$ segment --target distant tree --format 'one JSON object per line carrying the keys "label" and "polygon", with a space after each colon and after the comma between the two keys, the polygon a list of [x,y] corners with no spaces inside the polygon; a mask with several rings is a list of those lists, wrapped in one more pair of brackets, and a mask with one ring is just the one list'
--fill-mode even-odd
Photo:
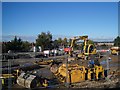
{"label": "distant tree", "polygon": [[2,42],[2,53],[6,53],[9,49],[8,48],[8,42]]}
{"label": "distant tree", "polygon": [[2,52],[5,53],[6,53],[10,50],[14,51],[15,52],[27,51],[31,50],[30,49],[31,44],[30,43],[26,41],[22,41],[22,39],[21,38],[17,38],[15,35],[15,38],[12,40],[7,42],[3,42],[2,45]]}
{"label": "distant tree", "polygon": [[[77,41],[75,41],[73,46],[72,46],[74,50],[80,49],[79,48],[79,44],[78,46]],[[67,46],[69,46],[69,48],[72,44],[72,39],[69,39],[68,42]]]}
{"label": "distant tree", "polygon": [[53,43],[53,50],[55,48],[59,48],[59,45],[58,40],[54,40]]}
{"label": "distant tree", "polygon": [[46,44],[47,42],[47,47],[45,48],[49,48],[52,49],[52,35],[48,30],[47,35],[47,40]]}
{"label": "distant tree", "polygon": [[69,39],[68,42],[68,46],[72,45],[71,44],[72,39]]}
{"label": "distant tree", "polygon": [[62,40],[62,44],[66,47],[68,45],[67,38],[65,38]]}
{"label": "distant tree", "polygon": [[94,41],[89,39],[88,42],[88,44],[94,44]]}
{"label": "distant tree", "polygon": [[49,49],[53,48],[52,47],[52,34],[50,32],[44,33],[46,32],[41,32],[43,33],[39,34],[37,39],[36,40],[36,46],[41,46],[42,50]]}
{"label": "distant tree", "polygon": [[22,44],[21,48],[22,46],[22,51],[26,51],[24,52],[30,51],[31,47],[31,43],[28,42],[28,41],[23,41]]}
{"label": "distant tree", "polygon": [[58,48],[62,46],[66,46],[65,47],[68,45],[67,38],[61,39],[63,38],[57,38],[59,39],[55,39],[53,42],[53,48]]}
{"label": "distant tree", "polygon": [[22,41],[19,37],[19,39],[17,39],[16,35],[13,41],[12,39],[10,45],[9,49],[16,52],[17,51],[21,51],[22,49],[22,45],[21,47],[22,43]]}
{"label": "distant tree", "polygon": [[114,40],[114,46],[120,46],[120,37],[118,35]]}
{"label": "distant tree", "polygon": [[62,38],[58,38],[58,45],[61,46],[62,44]]}

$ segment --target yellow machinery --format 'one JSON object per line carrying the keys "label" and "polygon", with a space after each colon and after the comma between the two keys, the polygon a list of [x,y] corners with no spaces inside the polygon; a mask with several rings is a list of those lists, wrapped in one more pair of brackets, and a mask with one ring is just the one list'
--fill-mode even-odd
{"label": "yellow machinery", "polygon": [[111,47],[111,54],[115,55],[119,55],[120,49],[120,47]]}
{"label": "yellow machinery", "polygon": [[102,66],[100,66],[94,65],[94,68],[88,68],[88,72],[87,76],[88,80],[98,80],[102,78],[104,78],[104,70]]}
{"label": "yellow machinery", "polygon": [[13,70],[15,71],[11,74],[2,74],[1,73],[0,78],[2,82],[2,86],[8,86],[8,84],[11,84],[12,85],[16,83],[16,80],[19,74],[19,70],[17,69],[18,70]]}
{"label": "yellow machinery", "polygon": [[[104,70],[102,66],[93,65],[95,66],[93,68],[89,68],[82,66],[77,65],[79,64],[72,64],[74,65],[68,64],[68,68],[67,70],[66,66],[67,65],[63,64],[58,68],[53,67],[55,68],[54,70],[52,66],[51,69],[52,73],[53,72],[56,77],[57,75],[58,80],[62,82],[66,82],[66,81],[70,83],[74,83],[83,81],[88,80],[98,80],[102,78],[104,78]],[[67,75],[67,71],[68,69],[68,74]]]}
{"label": "yellow machinery", "polygon": [[37,62],[36,60],[35,64],[42,65],[48,65],[52,63],[54,61],[52,60],[48,60],[44,61],[39,61]]}
{"label": "yellow machinery", "polygon": [[85,58],[83,57],[93,54],[91,55],[96,54],[96,49],[94,45],[95,44],[90,44],[88,38],[88,36],[81,36],[77,37],[74,37],[71,42],[70,49],[71,47],[71,52],[70,50],[69,55],[72,56],[73,52],[73,48],[75,44],[76,41],[80,40],[84,40],[83,46],[84,44],[82,52],[80,54],[79,53],[77,57],[78,57],[82,58],[80,57]]}
{"label": "yellow machinery", "polygon": [[99,66],[95,65],[94,67],[95,71],[94,69],[95,75],[95,77],[97,80],[103,78],[104,76],[104,70],[102,66]]}
{"label": "yellow machinery", "polygon": [[15,77],[11,74],[2,74],[1,76],[0,74],[0,78],[2,82],[2,86],[9,86],[7,85],[11,83],[11,85],[14,84],[15,80]]}
{"label": "yellow machinery", "polygon": [[[85,75],[86,71],[84,66],[80,66],[76,64],[74,65],[72,65],[68,64],[68,82],[73,83],[83,81],[85,81]],[[63,64],[58,68],[59,69],[55,71],[57,72],[53,71],[52,71],[58,78],[61,82],[66,82],[67,73],[65,72],[67,72],[66,69],[67,71],[66,66],[67,65]]]}

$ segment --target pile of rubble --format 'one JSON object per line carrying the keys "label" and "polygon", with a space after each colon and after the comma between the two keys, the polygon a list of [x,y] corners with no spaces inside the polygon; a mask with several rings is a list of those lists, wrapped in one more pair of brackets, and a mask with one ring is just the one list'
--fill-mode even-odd
{"label": "pile of rubble", "polygon": [[111,76],[113,75],[109,75],[109,76],[104,79],[105,80],[95,81],[88,81],[88,80],[80,83],[72,84],[71,87],[74,88],[120,88],[120,84],[119,79],[120,77],[117,75]]}
{"label": "pile of rubble", "polygon": [[79,83],[72,85],[72,88],[114,88],[118,87],[116,88],[120,87],[120,84],[118,79],[115,79],[111,81],[106,81],[102,82],[98,81],[87,81],[80,83]]}

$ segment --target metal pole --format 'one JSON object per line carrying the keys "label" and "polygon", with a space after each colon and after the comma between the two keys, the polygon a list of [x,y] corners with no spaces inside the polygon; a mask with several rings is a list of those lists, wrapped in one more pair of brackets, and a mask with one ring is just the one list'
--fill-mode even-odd
{"label": "metal pole", "polygon": [[36,50],[35,52],[35,62],[36,60]]}
{"label": "metal pole", "polygon": [[33,49],[34,55],[35,55],[34,59],[36,62],[36,46],[34,46]]}
{"label": "metal pole", "polygon": [[66,59],[66,87],[69,88],[69,81],[68,74],[69,76],[68,69],[68,56]]}
{"label": "metal pole", "polygon": [[106,60],[107,64],[106,69],[107,67],[107,76],[109,73],[109,57],[107,52],[106,56]]}
{"label": "metal pole", "polygon": [[[12,69],[11,64],[12,59],[8,59],[8,74],[11,74],[11,67]],[[8,82],[8,88],[10,89],[12,85],[12,79],[9,75]],[[12,52],[11,57],[13,55],[13,61],[14,59],[14,55],[13,54]]]}

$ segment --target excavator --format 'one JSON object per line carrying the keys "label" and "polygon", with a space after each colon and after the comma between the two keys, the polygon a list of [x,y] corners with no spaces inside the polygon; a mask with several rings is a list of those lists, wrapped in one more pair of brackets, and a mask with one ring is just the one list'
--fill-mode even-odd
{"label": "excavator", "polygon": [[[94,45],[95,44],[90,44],[88,38],[88,36],[78,36],[80,37],[76,37],[72,38],[71,45],[70,44],[71,51],[70,49],[69,54],[70,58],[69,56],[67,60],[66,58],[66,63],[61,64],[63,65],[58,65],[58,66],[55,64],[51,65],[51,69],[50,67],[51,72],[53,72],[53,74],[57,77],[60,82],[75,83],[81,82],[87,80],[98,80],[104,78],[104,68],[100,65],[98,60],[93,60],[95,59],[91,56],[93,56],[97,54],[96,49]],[[81,65],[78,64],[78,62],[76,63],[67,62],[69,61],[76,60],[76,56],[80,58],[81,58],[82,55],[90,58],[87,58],[91,60],[88,65],[89,66],[84,66],[83,64]],[[84,40],[83,47],[83,49],[81,53],[78,53],[74,58],[74,48],[76,41],[78,41],[79,40]]]}
{"label": "excavator", "polygon": [[88,40],[88,36],[86,35],[84,36],[79,36],[72,38],[71,45],[70,46],[71,50],[69,52],[69,56],[72,57],[73,57],[74,47],[75,43],[79,40],[84,40],[83,45],[82,49],[83,47],[82,51],[81,49],[82,52],[78,54],[76,54],[77,59],[78,58],[80,58],[84,59],[82,58],[87,59],[89,55],[96,55],[97,54],[96,49],[94,44],[90,44],[89,41],[91,40]]}
{"label": "excavator", "polygon": [[[104,78],[104,69],[100,64],[98,60],[94,60],[94,55],[96,55],[97,54],[96,49],[94,44],[90,43],[90,40],[88,40],[88,36],[78,36],[80,37],[76,37],[72,38],[70,46],[69,55],[71,57],[66,57],[65,59],[65,63],[63,60],[62,64],[56,65],[58,64],[52,64],[50,68],[51,71],[55,76],[61,83],[66,83],[70,84],[75,83],[73,84],[87,80],[99,80]],[[75,53],[77,55],[74,55],[75,48],[74,50],[75,45],[76,47],[76,42],[79,40],[84,40],[83,45],[83,50],[81,52],[77,53]],[[75,58],[77,57],[81,58],[81,56],[88,57],[89,57],[88,59],[90,60],[88,65],[87,66],[84,64],[82,62],[80,66],[79,62],[75,62],[73,61],[73,63],[68,61],[76,60],[79,60]]]}

